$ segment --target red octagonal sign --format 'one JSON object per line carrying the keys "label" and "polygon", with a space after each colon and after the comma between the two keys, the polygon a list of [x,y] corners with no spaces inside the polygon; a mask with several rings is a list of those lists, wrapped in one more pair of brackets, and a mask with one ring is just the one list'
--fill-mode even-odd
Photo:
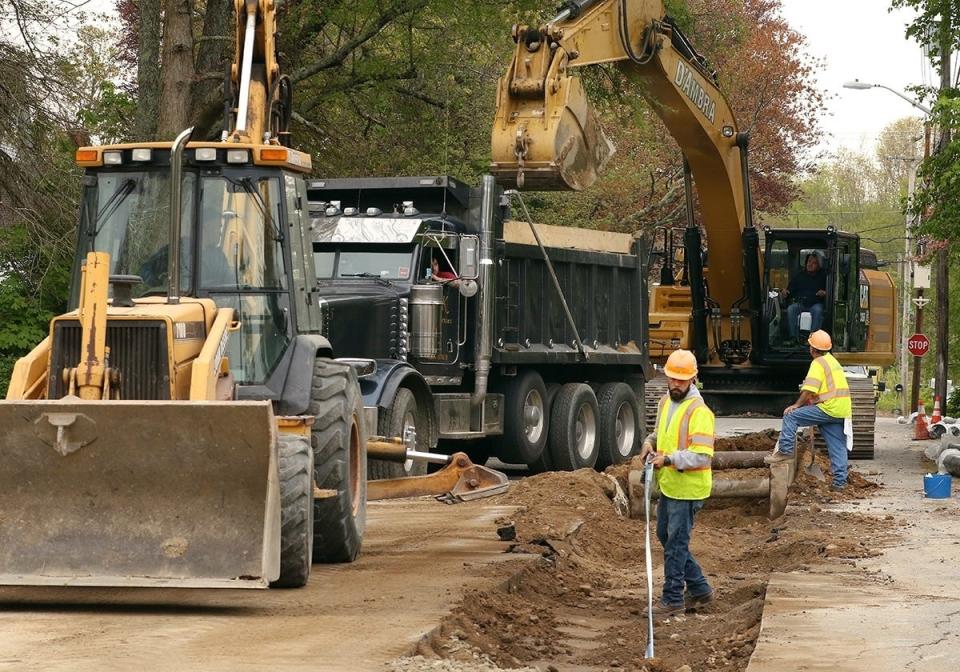
{"label": "red octagonal sign", "polygon": [[930,345],[929,339],[923,334],[916,333],[908,338],[907,347],[910,354],[916,357],[921,357],[928,352]]}

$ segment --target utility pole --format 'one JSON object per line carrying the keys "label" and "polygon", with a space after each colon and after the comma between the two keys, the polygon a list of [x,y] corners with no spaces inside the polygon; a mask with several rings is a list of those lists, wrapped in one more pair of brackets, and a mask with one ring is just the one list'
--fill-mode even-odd
{"label": "utility pole", "polygon": [[[907,341],[913,332],[910,331],[910,309],[913,286],[913,238],[914,218],[911,208],[916,185],[916,175],[921,159],[917,154],[916,141],[923,140],[923,135],[914,139],[911,157],[905,157],[908,161],[908,187],[906,215],[906,224],[904,252],[901,262],[901,334],[901,342],[899,364],[899,376],[903,389],[901,400],[902,405],[906,407],[906,390],[909,373],[909,367]],[[916,403],[910,408],[901,408],[901,413],[908,414],[916,410]]]}
{"label": "utility pole", "polygon": [[[922,357],[914,357],[911,390],[911,404],[908,411],[912,413],[918,409],[922,362]],[[930,300],[924,298],[924,291],[921,286],[917,291],[917,296],[915,300],[916,310],[915,333],[923,333],[923,307]],[[924,127],[924,151],[923,155],[924,161],[930,157],[931,147],[931,125],[928,119]],[[923,252],[922,245],[918,238],[916,249],[917,257],[921,256]],[[906,296],[903,301],[909,302],[912,297]]]}
{"label": "utility pole", "polygon": [[[945,240],[943,246],[937,252],[936,264],[937,316],[936,334],[937,346],[936,375],[936,394],[940,396],[942,405],[947,404],[948,354],[949,299],[949,240]],[[940,54],[941,94],[951,87],[951,35],[950,12],[946,11],[941,14]],[[937,152],[945,151],[950,141],[950,128],[945,124],[941,126]]]}

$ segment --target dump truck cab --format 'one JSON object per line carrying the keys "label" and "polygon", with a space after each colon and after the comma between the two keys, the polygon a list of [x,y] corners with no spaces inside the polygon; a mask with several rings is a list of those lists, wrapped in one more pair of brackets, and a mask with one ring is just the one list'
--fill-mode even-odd
{"label": "dump truck cab", "polygon": [[[469,233],[460,219],[417,211],[411,203],[404,212],[384,213],[372,208],[361,214],[354,208],[341,209],[337,203],[320,203],[314,213],[313,248],[317,277],[317,289],[324,333],[336,349],[338,345],[360,357],[415,361],[427,376],[460,377],[460,350],[471,337],[465,318],[471,307],[469,299],[477,293],[478,235]],[[362,328],[373,320],[378,324],[391,324],[390,330]],[[419,324],[410,324],[411,313],[419,318]]]}

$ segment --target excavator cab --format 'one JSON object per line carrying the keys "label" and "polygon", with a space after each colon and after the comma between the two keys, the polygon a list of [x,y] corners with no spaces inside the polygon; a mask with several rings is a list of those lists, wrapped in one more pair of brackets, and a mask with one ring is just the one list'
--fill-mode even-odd
{"label": "excavator cab", "polygon": [[760,341],[764,360],[797,359],[807,356],[806,337],[813,331],[823,329],[831,333],[837,352],[858,352],[864,349],[866,332],[865,315],[860,309],[859,236],[838,232],[831,227],[825,230],[765,230],[763,261],[763,300]]}

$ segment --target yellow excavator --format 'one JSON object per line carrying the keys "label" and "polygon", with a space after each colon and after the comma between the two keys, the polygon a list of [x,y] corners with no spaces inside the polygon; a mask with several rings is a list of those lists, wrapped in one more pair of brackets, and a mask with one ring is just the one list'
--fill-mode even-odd
{"label": "yellow excavator", "polygon": [[[276,14],[273,0],[235,0],[236,46],[224,131],[217,141],[191,141],[191,128],[170,141],[79,148],[75,160],[85,171],[69,312],[52,320],[48,336],[15,365],[6,399],[0,403],[0,585],[160,586],[249,588],[303,586],[314,562],[352,561],[362,547],[367,499],[446,492],[455,501],[504,488],[505,476],[471,465],[465,456],[415,455],[415,436],[386,439],[371,436],[369,420],[358,379],[372,374],[373,360],[337,360],[321,326],[304,175],[311,169],[310,156],[289,147],[290,81],[280,73],[275,54]],[[367,454],[383,459],[439,461],[448,465],[431,476],[366,484]]]}
{"label": "yellow excavator", "polygon": [[[897,339],[895,287],[889,275],[877,269],[876,255],[860,246],[858,236],[834,228],[777,230],[754,226],[748,174],[748,134],[740,131],[715,73],[665,11],[662,0],[566,0],[554,18],[540,26],[514,27],[515,55],[499,85],[492,139],[493,172],[501,183],[520,188],[584,190],[598,178],[613,151],[598,122],[575,69],[597,64],[614,63],[638,88],[682,150],[687,201],[682,250],[664,243],[661,283],[652,287],[649,313],[651,358],[660,364],[678,346],[696,353],[708,402],[719,413],[755,412],[777,415],[796,398],[797,388],[809,364],[805,335],[820,327],[832,333],[836,357],[846,366],[885,366],[894,362]],[[874,388],[868,375],[850,377],[854,403],[854,457],[873,457]],[[811,302],[788,290],[811,256],[815,257],[824,297]],[[707,239],[704,249],[694,212],[694,180]],[[664,387],[648,383],[648,401],[654,400]],[[663,240],[672,241],[674,232],[666,230]]]}

